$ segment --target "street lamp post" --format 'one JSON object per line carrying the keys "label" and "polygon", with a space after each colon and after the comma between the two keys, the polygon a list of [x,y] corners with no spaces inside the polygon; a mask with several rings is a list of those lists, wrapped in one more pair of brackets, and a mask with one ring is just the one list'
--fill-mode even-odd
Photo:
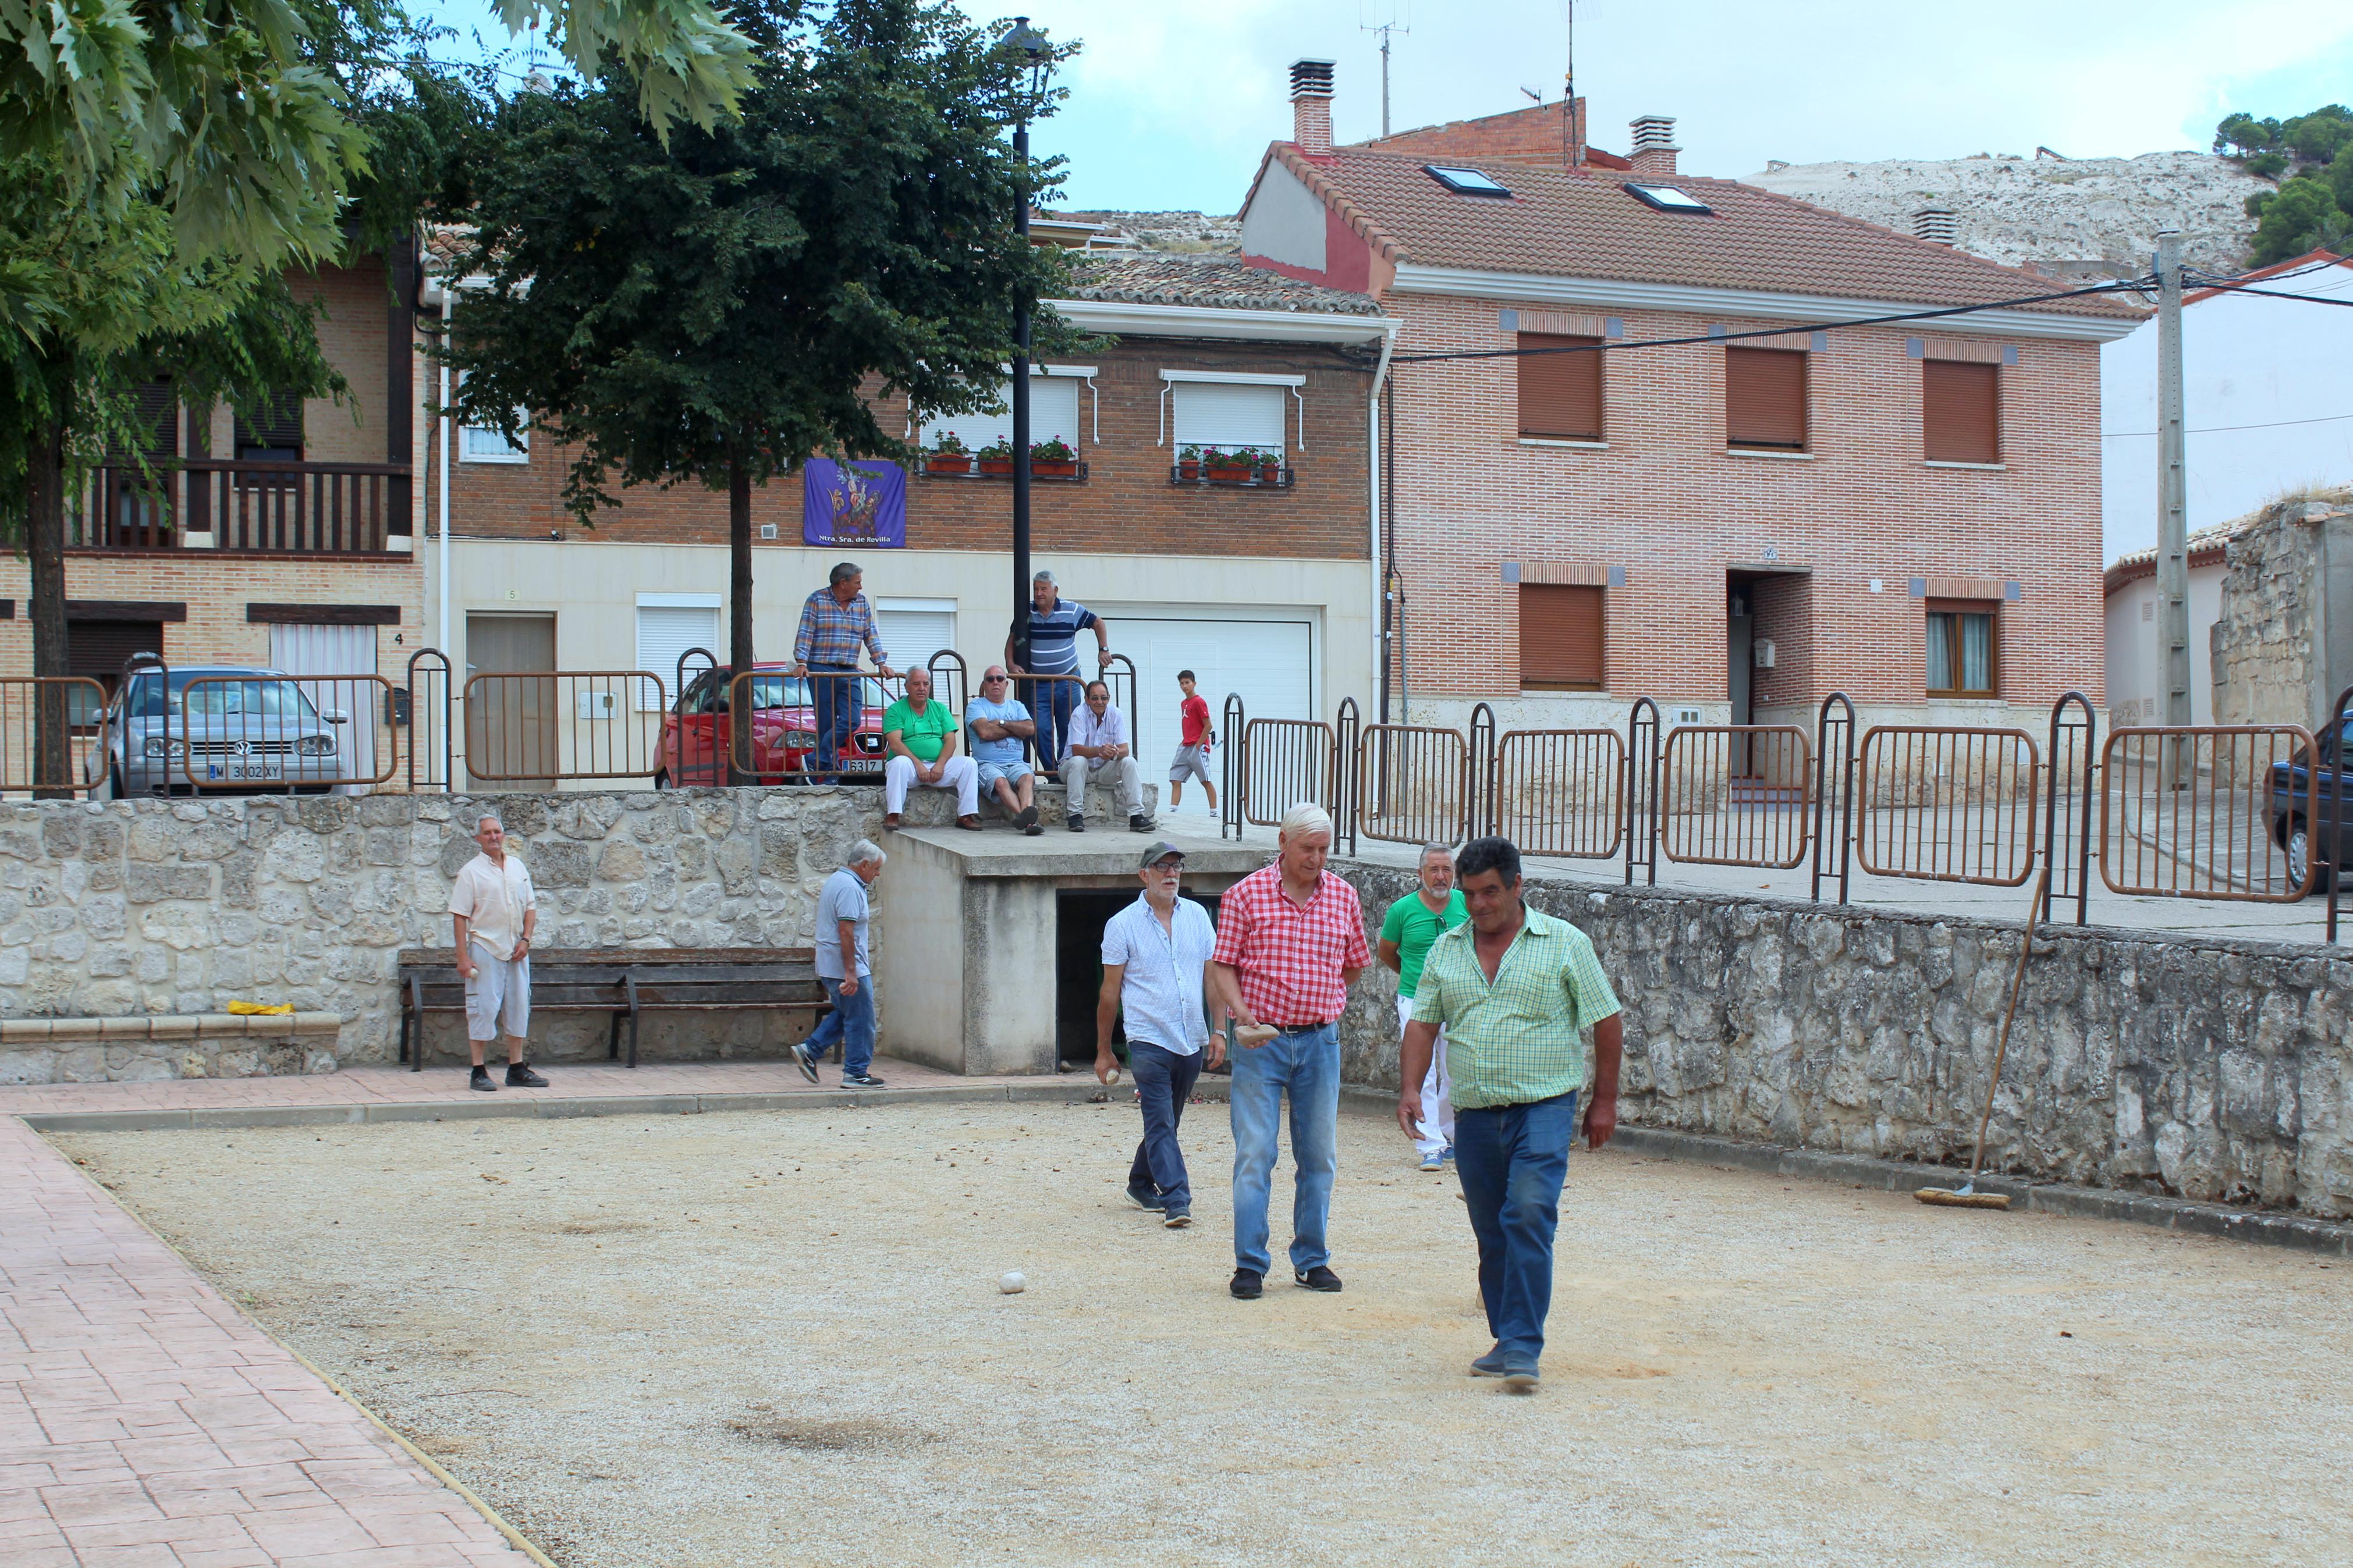
{"label": "street lamp post", "polygon": [[[1013,607],[1010,640],[1015,663],[1026,668],[1029,662],[1029,631],[1031,592],[1030,574],[1030,309],[1026,298],[1017,297],[1014,310],[1014,356],[1011,368],[1012,521]],[[1027,16],[1017,16],[1002,44],[1022,55],[1029,79],[1012,142],[1020,175],[1015,232],[1026,246],[1029,230],[1029,103],[1041,89],[1048,64],[1046,37],[1029,26]]]}

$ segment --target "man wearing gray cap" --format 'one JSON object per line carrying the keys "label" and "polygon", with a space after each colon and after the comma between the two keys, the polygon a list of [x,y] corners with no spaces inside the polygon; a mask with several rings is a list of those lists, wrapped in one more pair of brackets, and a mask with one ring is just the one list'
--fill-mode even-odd
{"label": "man wearing gray cap", "polygon": [[1143,1116],[1144,1133],[1128,1174],[1128,1195],[1140,1207],[1160,1213],[1166,1228],[1189,1226],[1190,1184],[1176,1133],[1203,1063],[1214,1068],[1222,1059],[1223,1043],[1208,1030],[1203,1011],[1204,975],[1217,936],[1204,906],[1179,894],[1184,853],[1163,839],[1145,849],[1140,863],[1141,896],[1106,923],[1102,948],[1104,979],[1098,1004],[1096,1075],[1108,1087],[1118,1068],[1113,1045],[1114,1016],[1122,1015]]}

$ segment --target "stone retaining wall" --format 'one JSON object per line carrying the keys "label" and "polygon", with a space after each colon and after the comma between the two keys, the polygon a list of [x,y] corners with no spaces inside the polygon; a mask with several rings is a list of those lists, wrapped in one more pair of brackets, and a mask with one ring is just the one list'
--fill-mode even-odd
{"label": "stone retaining wall", "polygon": [[[222,1013],[230,1000],[278,1003],[339,1015],[343,1064],[391,1061],[397,1039],[396,956],[402,948],[448,945],[449,879],[475,850],[470,830],[480,811],[497,811],[541,892],[540,939],[549,946],[808,946],[818,887],[859,837],[880,837],[879,798],[870,790],[772,788],[603,794],[323,796],[0,805],[0,1018],[115,1017]],[[565,1030],[552,1017],[534,1027],[534,1049],[603,1056],[605,1020]],[[0,1081],[41,1081],[54,1058],[0,1047]],[[436,1021],[437,1047],[457,1027]],[[754,1030],[743,1043],[755,1046],[774,1030]]]}
{"label": "stone retaining wall", "polygon": [[[1968,1163],[2017,956],[2017,930],[1986,922],[1659,890],[1610,890],[1531,881],[1530,900],[1588,933],[1627,1010],[1622,1116],[1631,1123],[1890,1158]],[[2079,1184],[2353,1216],[2353,961],[2324,949],[2179,938],[2047,926],[2031,963],[1989,1135],[1990,1168]],[[1393,976],[1377,968],[1354,998],[1344,1036],[1346,1080],[1395,1091],[1398,1039]],[[1414,886],[1402,869],[1354,863],[1337,866],[1364,896],[1369,940],[1388,905]]]}
{"label": "stone retaining wall", "polygon": [[0,1018],[0,1083],[129,1081],[221,1077],[284,1076],[332,1072],[338,1069],[341,1019],[333,1013],[299,1012],[274,1016],[184,1015],[41,1019]]}

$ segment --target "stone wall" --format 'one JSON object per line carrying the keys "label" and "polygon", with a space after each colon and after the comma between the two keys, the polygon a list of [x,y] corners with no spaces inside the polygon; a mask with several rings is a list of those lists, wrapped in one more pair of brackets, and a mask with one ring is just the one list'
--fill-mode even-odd
{"label": "stone wall", "polygon": [[[1587,931],[1626,1007],[1622,1117],[1630,1123],[1897,1159],[1968,1163],[2017,956],[2017,930],[1984,922],[1657,890],[1610,890],[1531,881],[1530,901]],[[1989,1167],[2080,1184],[2353,1215],[2353,958],[2318,948],[2164,938],[2102,928],[2046,927],[2030,967],[1989,1135]],[[1395,1090],[1398,1050],[1394,977],[1380,968],[1358,986],[1343,1036],[1348,1082]],[[1369,936],[1388,905],[1414,885],[1405,870],[1355,863],[1339,868],[1364,896]]]}
{"label": "stone wall", "polygon": [[[480,811],[497,811],[541,893],[539,941],[544,946],[809,946],[818,887],[860,837],[880,837],[879,801],[871,791],[779,788],[600,794],[368,796],[24,804],[0,806],[0,1018],[217,1014],[232,1000],[287,1004],[341,1016],[343,1064],[391,1061],[397,1043],[396,954],[403,949],[449,945],[447,903],[451,877],[476,851],[470,831]],[[543,1028],[554,1055],[603,1047],[603,1019],[561,1032]],[[438,1051],[463,1032],[453,1020],[435,1024]],[[740,1043],[758,1044],[762,1024],[753,1019]],[[655,1014],[647,1031],[662,1055]]]}
{"label": "stone wall", "polygon": [[2223,724],[2313,724],[2337,691],[2353,678],[2353,659],[2342,647],[2332,656],[2330,643],[2353,632],[2353,492],[2337,491],[2273,502],[2231,541],[2211,647],[2215,721]]}

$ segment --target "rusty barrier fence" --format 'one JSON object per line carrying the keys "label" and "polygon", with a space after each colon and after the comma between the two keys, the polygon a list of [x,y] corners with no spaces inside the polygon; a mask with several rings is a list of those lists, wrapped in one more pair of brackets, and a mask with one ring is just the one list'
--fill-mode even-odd
{"label": "rusty barrier fence", "polygon": [[2021,886],[2036,869],[2042,756],[2032,735],[2019,729],[1895,725],[1873,727],[1862,735],[1853,803],[1855,858],[1871,875],[2005,887]]}
{"label": "rusty barrier fence", "polygon": [[1805,730],[1793,726],[1684,725],[1668,731],[1662,758],[1657,816],[1660,853],[1677,862],[1788,869],[1802,864],[1811,845],[1810,783],[1812,747]]}
{"label": "rusty barrier fence", "polygon": [[694,735],[681,734],[681,756],[701,757],[706,748],[725,758],[737,782],[757,784],[880,783],[884,773],[885,748],[881,721],[887,708],[903,693],[903,681],[864,673],[812,671],[800,677],[775,668],[736,673],[727,683],[722,707]]}
{"label": "rusty barrier fence", "polygon": [[[2310,893],[2320,858],[2313,855],[2309,826],[2320,821],[2316,737],[2302,726],[2130,727],[2111,731],[2102,755],[2098,842],[2102,879],[2112,892],[2256,902],[2293,902]],[[2306,825],[2306,854],[2291,856],[2297,823]]]}
{"label": "rusty barrier fence", "polygon": [[[2324,745],[2310,765],[2319,776],[2314,787],[2314,804],[2321,816],[2317,834],[2307,824],[2306,842],[2307,858],[2316,850],[2321,857],[2320,868],[2310,879],[2325,885],[2327,895],[2326,921],[2327,940],[2333,944],[2337,941],[2339,926],[2339,895],[2348,860],[2353,860],[2353,686],[2339,693],[2328,717]],[[2295,842],[2293,830],[2284,836]]]}
{"label": "rusty barrier fence", "polygon": [[108,762],[99,744],[99,721],[107,704],[102,683],[85,677],[12,677],[0,679],[0,795],[58,799],[95,790],[106,782]]}
{"label": "rusty barrier fence", "polygon": [[[462,697],[465,773],[474,781],[525,789],[550,789],[560,780],[615,780],[649,778],[658,771],[657,756],[668,702],[663,676],[643,669],[479,673],[467,679]],[[639,693],[653,688],[651,706],[640,708]]]}
{"label": "rusty barrier fence", "polygon": [[1314,720],[1252,719],[1243,727],[1239,770],[1240,788],[1230,790],[1240,822],[1261,826],[1279,826],[1282,815],[1293,805],[1311,800],[1330,808],[1335,798],[1335,776],[1338,772],[1335,725]]}
{"label": "rusty barrier fence", "polygon": [[1625,841],[1628,812],[1627,740],[1615,730],[1514,730],[1493,740],[1477,831],[1510,837],[1525,854],[1567,858],[1614,858]]}
{"label": "rusty barrier fence", "polygon": [[324,794],[343,786],[373,785],[391,781],[399,766],[394,688],[380,676],[302,676],[242,674],[195,676],[173,680],[164,770],[168,786],[200,793],[227,790]]}

